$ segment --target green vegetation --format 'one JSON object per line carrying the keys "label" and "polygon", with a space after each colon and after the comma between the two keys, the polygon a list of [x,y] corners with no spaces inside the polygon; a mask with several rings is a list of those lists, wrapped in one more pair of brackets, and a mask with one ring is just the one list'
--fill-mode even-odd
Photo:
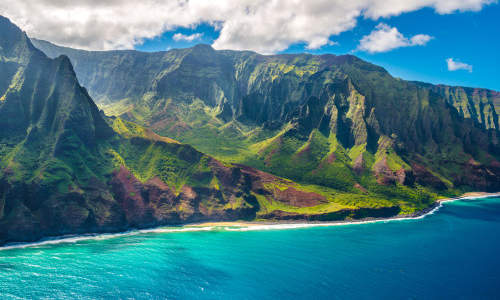
{"label": "green vegetation", "polygon": [[[395,79],[383,69],[352,56],[317,56],[304,54],[265,56],[250,52],[216,51],[206,45],[160,53],[119,52],[104,54],[63,48],[38,40],[36,45],[51,55],[67,54],[74,63],[77,75],[107,114],[117,115],[151,128],[158,134],[178,140],[227,163],[244,164],[294,181],[297,186],[319,186],[339,195],[352,195],[360,207],[370,201],[384,200],[401,207],[401,213],[411,213],[428,206],[434,199],[468,190],[498,190],[498,131],[487,132],[483,129],[498,129],[499,94],[488,90],[438,86]],[[132,61],[130,65],[118,67],[114,62],[126,58]],[[340,196],[328,197],[330,202],[343,206]],[[129,83],[126,88],[119,88],[123,81]],[[104,76],[121,71],[120,76]],[[449,109],[451,104],[459,114]],[[139,61],[148,63],[139,66]],[[144,75],[138,79],[135,74]]]}
{"label": "green vegetation", "polygon": [[[35,43],[50,56],[68,55],[51,60],[35,48],[25,34],[7,20],[0,17],[0,66],[4,71],[0,75],[0,242],[21,239],[32,240],[47,234],[118,230],[127,228],[209,220],[259,219],[263,218],[342,219],[413,214],[432,205],[436,199],[471,190],[500,190],[500,154],[498,123],[499,95],[493,91],[427,85],[393,78],[383,69],[352,56],[314,55],[305,54],[265,56],[250,52],[216,51],[207,45],[156,53],[143,53],[132,51],[90,52],[58,47],[42,41]],[[88,94],[94,98],[110,117],[103,116]],[[74,73],[88,90],[81,87]]]}

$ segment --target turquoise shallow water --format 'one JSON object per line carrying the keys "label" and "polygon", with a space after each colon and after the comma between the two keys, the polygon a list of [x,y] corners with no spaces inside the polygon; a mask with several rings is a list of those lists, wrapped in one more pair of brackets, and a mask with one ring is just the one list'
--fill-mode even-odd
{"label": "turquoise shallow water", "polygon": [[426,299],[460,298],[465,299],[500,299],[500,198],[488,198],[446,203],[439,211],[422,219],[339,226],[281,230],[237,231],[216,230],[195,232],[147,233],[103,239],[95,239],[0,251],[0,298],[74,298],[201,299],[265,299],[288,298],[311,299],[371,299],[375,298]]}

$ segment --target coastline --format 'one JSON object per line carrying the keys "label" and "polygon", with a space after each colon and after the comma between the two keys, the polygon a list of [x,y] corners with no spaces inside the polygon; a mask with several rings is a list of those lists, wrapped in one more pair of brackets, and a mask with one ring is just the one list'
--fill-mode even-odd
{"label": "coastline", "polygon": [[419,219],[424,217],[429,214],[431,214],[441,207],[443,202],[449,202],[470,199],[476,199],[494,197],[500,197],[500,192],[496,193],[478,192],[468,192],[456,197],[439,199],[431,206],[425,209],[412,214],[402,215],[386,218],[367,218],[356,220],[326,221],[281,220],[265,221],[235,221],[209,222],[193,223],[182,225],[186,228],[219,227],[253,227],[279,225],[307,225],[307,227],[314,226],[332,226],[339,225],[360,224],[378,222],[383,222],[397,220],[404,220]]}
{"label": "coastline", "polygon": [[450,198],[438,199],[437,202],[444,202],[460,200],[468,199],[483,198],[495,197],[500,196],[500,192],[495,193],[479,192],[467,192],[469,193],[465,193],[460,196],[452,198]]}
{"label": "coastline", "polygon": [[229,231],[277,230],[317,227],[343,226],[347,225],[364,224],[372,223],[421,219],[428,215],[432,214],[441,208],[443,203],[471,199],[477,199],[495,197],[500,197],[500,192],[496,193],[476,192],[469,192],[457,197],[438,199],[433,205],[428,208],[410,215],[400,215],[388,218],[366,218],[358,220],[326,221],[281,220],[265,221],[232,221],[189,223],[178,226],[172,226],[168,227],[164,226],[147,229],[133,229],[126,231],[115,233],[94,233],[51,237],[33,242],[11,243],[0,246],[0,251],[4,250],[22,248],[34,247],[53,244],[66,243],[74,243],[87,240],[100,240],[149,233],[172,233],[179,232],[212,231],[220,228]]}

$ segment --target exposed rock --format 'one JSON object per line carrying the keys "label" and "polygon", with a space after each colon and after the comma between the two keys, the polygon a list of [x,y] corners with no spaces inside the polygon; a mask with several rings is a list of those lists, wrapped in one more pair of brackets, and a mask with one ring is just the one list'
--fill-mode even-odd
{"label": "exposed rock", "polygon": [[416,163],[415,162],[412,166],[413,173],[415,178],[415,182],[416,182],[424,186],[430,186],[438,190],[443,190],[447,188],[444,182],[437,177],[428,170],[423,166]]}
{"label": "exposed rock", "polygon": [[277,189],[274,190],[274,195],[276,200],[296,207],[308,207],[315,206],[327,202],[326,198],[324,196],[311,192],[306,192],[300,191],[292,187],[283,190]]}

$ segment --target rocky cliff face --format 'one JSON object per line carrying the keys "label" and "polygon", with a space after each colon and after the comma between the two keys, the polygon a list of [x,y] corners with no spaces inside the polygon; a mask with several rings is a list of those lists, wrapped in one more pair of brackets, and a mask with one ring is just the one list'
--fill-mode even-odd
{"label": "rocky cliff face", "polygon": [[[55,59],[50,59],[35,47],[22,31],[0,16],[0,183],[0,243],[33,240],[50,235],[123,230],[128,228],[211,220],[258,219],[296,219],[323,220],[388,216],[413,213],[430,206],[438,196],[453,195],[465,190],[499,191],[500,187],[498,112],[498,93],[486,90],[439,86],[395,79],[383,69],[349,55],[284,55],[264,56],[252,52],[216,51],[207,45],[150,54],[131,51],[89,52],[59,47],[38,40],[35,44]],[[94,96],[105,111],[121,117],[107,118],[99,111],[90,96]],[[193,144],[196,148],[177,142],[171,138]],[[83,88],[76,77],[89,89]]]}
{"label": "rocky cliff face", "polygon": [[500,129],[499,117],[498,117],[500,110],[500,93],[495,91],[477,88],[453,87],[441,85],[428,87],[446,99],[458,112],[460,116],[466,119],[471,119],[482,125],[485,129]]}
{"label": "rocky cliff face", "polygon": [[[0,245],[9,242],[32,241],[46,236],[94,232],[104,232],[186,222],[286,217],[298,219],[358,218],[362,217],[398,214],[409,202],[402,199],[384,200],[372,195],[359,195],[355,205],[346,200],[348,193],[340,194],[331,188],[303,185],[242,165],[225,164],[196,150],[190,146],[156,134],[150,130],[122,119],[104,117],[77,79],[70,60],[64,55],[51,59],[34,47],[24,33],[7,19],[0,17],[0,165]],[[192,83],[177,91],[170,91],[174,86],[183,86],[171,78],[157,78],[158,93],[191,99],[182,93],[196,86],[201,89],[213,79],[208,75],[191,77]],[[200,97],[208,97],[214,106],[222,103],[217,95],[218,85],[213,85],[213,90],[192,92]],[[189,64],[193,68],[200,62],[197,55],[177,64]],[[213,78],[224,78],[209,61],[206,66],[215,74]],[[422,207],[430,205],[432,194],[427,194]],[[137,93],[136,86],[126,93]],[[203,83],[193,81],[207,77]],[[220,80],[220,85],[226,84],[226,80]]]}
{"label": "rocky cliff face", "polygon": [[[51,54],[67,53],[75,63],[77,74],[106,111],[151,127],[158,133],[192,144],[198,149],[222,159],[251,165],[298,181],[336,188],[351,192],[361,191],[357,186],[372,192],[379,191],[381,185],[414,187],[420,185],[436,190],[463,189],[500,190],[498,162],[500,151],[498,139],[499,94],[493,91],[410,82],[394,78],[384,69],[349,55],[338,56],[328,55],[315,56],[306,54],[265,56],[246,51],[216,51],[207,45],[150,54],[131,51],[90,52],[58,47],[49,43],[38,41],[37,46]],[[138,73],[146,75],[140,81],[144,91],[133,91],[112,88],[120,81],[127,81],[133,87]],[[148,61],[139,67],[137,61]],[[120,74],[106,77],[100,74]]]}
{"label": "rocky cliff face", "polygon": [[[247,118],[258,122],[278,120],[281,124],[285,118],[281,112],[286,102],[304,102],[304,84],[314,82],[322,73],[331,72],[325,77],[349,77],[367,97],[376,96],[371,94],[380,91],[387,97],[392,97],[386,92],[397,93],[398,87],[403,94],[412,93],[411,89],[417,87],[434,92],[454,106],[462,117],[470,119],[486,128],[498,128],[498,117],[500,106],[500,97],[498,92],[477,88],[455,87],[414,82],[407,82],[392,78],[384,69],[349,55],[326,55],[316,56],[304,54],[263,56],[253,52],[239,51],[216,51],[207,45],[200,45],[187,49],[176,49],[166,52],[145,53],[136,51],[86,51],[60,47],[45,41],[33,39],[34,45],[51,57],[56,57],[62,54],[67,55],[73,63],[80,82],[89,89],[91,96],[100,104],[125,100],[139,101],[147,94],[156,100],[172,97],[177,101],[181,99],[189,101],[198,98],[211,107],[218,106],[222,110],[224,102],[229,102],[227,109],[231,108],[224,117],[240,116],[249,111],[242,106],[241,99],[258,100],[258,105],[253,105],[261,110],[260,115],[256,112]],[[374,87],[373,83],[378,80],[383,86]],[[274,112],[268,106],[281,108]]]}

